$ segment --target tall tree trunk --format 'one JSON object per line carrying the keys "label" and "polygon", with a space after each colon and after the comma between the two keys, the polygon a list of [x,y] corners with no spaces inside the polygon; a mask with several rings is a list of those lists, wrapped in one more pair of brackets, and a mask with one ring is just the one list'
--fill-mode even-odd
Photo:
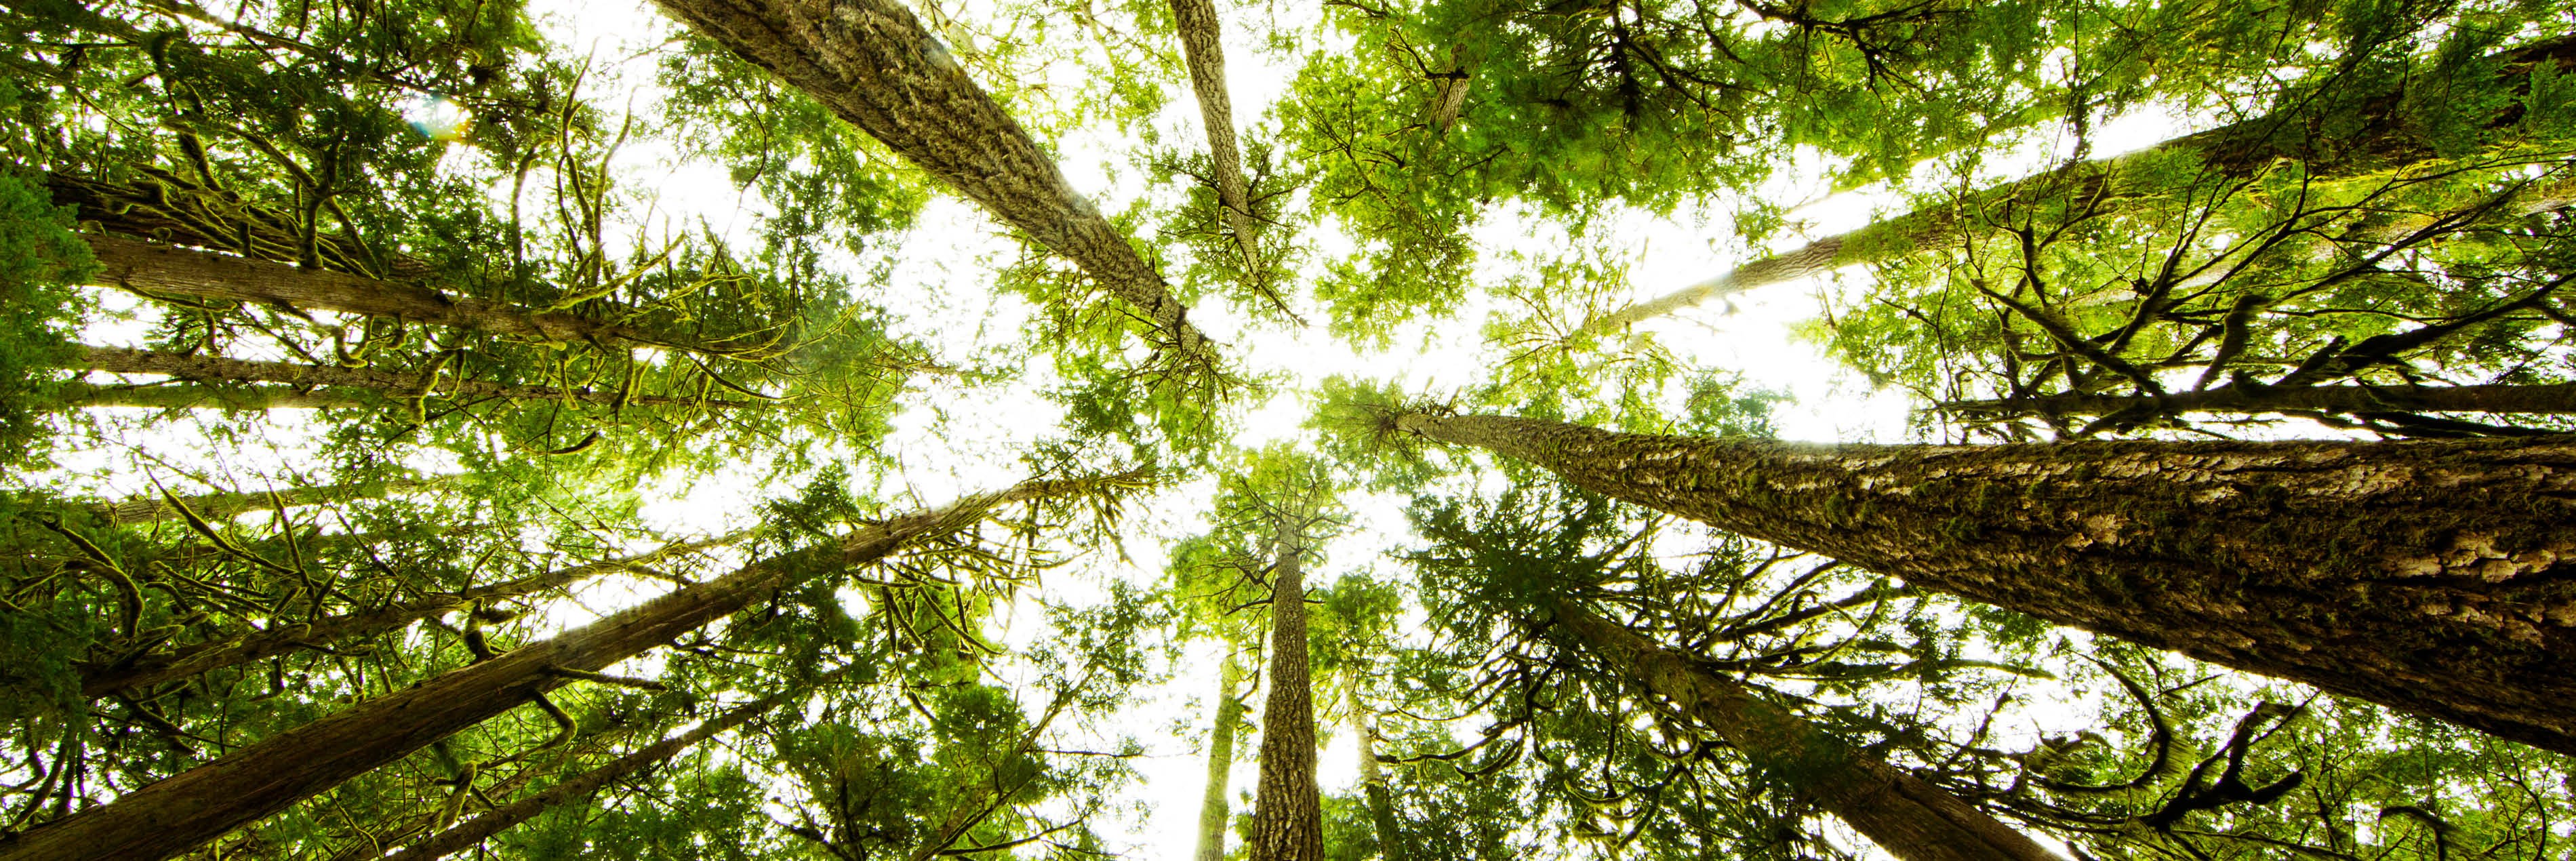
{"label": "tall tree trunk", "polygon": [[779,693],[732,709],[684,733],[668,737],[587,772],[488,811],[406,847],[391,856],[391,861],[431,861],[470,847],[502,831],[526,821],[567,800],[590,794],[625,776],[668,759],[707,738],[755,719],[805,691],[798,690]]}
{"label": "tall tree trunk", "polygon": [[2162,396],[2099,395],[2068,393],[2017,399],[1945,402],[1939,408],[1949,412],[1994,415],[2109,415],[2131,410],[2147,410],[2162,416],[2186,413],[2266,414],[2305,411],[2345,414],[2395,411],[2554,414],[2576,414],[2576,384],[2541,385],[2394,386],[2362,385],[2241,387],[2232,385],[2208,390],[2170,393]]}
{"label": "tall tree trunk", "polygon": [[163,683],[308,648],[326,646],[348,639],[393,631],[420,619],[489,602],[519,598],[575,583],[600,574],[629,571],[652,562],[739,542],[752,533],[745,531],[712,539],[673,543],[643,554],[549,571],[483,586],[300,623],[282,623],[239,637],[197,643],[171,651],[83,667],[83,696],[94,698],[119,690]]}
{"label": "tall tree trunk", "polygon": [[1249,846],[1250,861],[1321,861],[1323,856],[1320,793],[1316,777],[1316,737],[1311,700],[1312,691],[1302,579],[1302,540],[1284,519],[1280,526],[1278,558],[1273,575],[1269,692],[1262,721],[1259,782]]}
{"label": "tall tree trunk", "polygon": [[[328,387],[368,391],[384,398],[406,398],[433,395],[445,398],[569,401],[605,406],[625,405],[699,407],[732,409],[771,406],[763,402],[624,394],[620,391],[502,383],[439,376],[425,380],[421,373],[325,365],[310,365],[106,347],[81,346],[70,367],[96,371],[155,374],[201,383],[283,383],[298,387]],[[357,405],[365,402],[350,392],[252,389],[245,394],[292,394],[311,399],[319,406]],[[189,387],[174,390],[184,394],[203,393],[218,398],[211,406],[233,406],[222,400],[226,390]],[[151,389],[92,387],[92,391],[105,395],[147,392]]]}
{"label": "tall tree trunk", "polygon": [[1894,856],[1907,861],[2063,861],[2030,838],[1941,789],[1893,767],[1774,704],[1757,697],[1741,683],[1704,670],[1695,658],[1653,643],[1626,628],[1562,599],[1550,602],[1557,622],[1583,649],[1617,674],[1676,704],[1696,722],[1733,745],[1762,771],[1787,781],[1796,796],[1834,815]]}
{"label": "tall tree trunk", "polygon": [[667,336],[630,326],[601,322],[570,313],[538,310],[443,293],[408,281],[396,281],[144,242],[117,236],[84,234],[101,267],[95,281],[149,295],[174,295],[234,301],[273,303],[295,308],[389,317],[415,323],[477,330],[549,342],[599,344],[613,348],[654,347],[715,356],[741,356],[769,349],[768,342],[706,341]]}
{"label": "tall tree trunk", "polygon": [[1225,840],[1230,818],[1229,781],[1237,733],[1245,708],[1236,691],[1243,679],[1244,670],[1230,648],[1221,665],[1220,690],[1208,752],[1207,778],[1201,806],[1198,841],[1195,856],[1196,861],[1223,861]]}
{"label": "tall tree trunk", "polygon": [[56,391],[62,405],[73,407],[123,407],[157,409],[217,409],[231,411],[261,412],[271,410],[353,408],[367,406],[371,401],[357,393],[339,389],[309,390],[286,386],[231,386],[186,384],[126,385],[101,385],[79,382],[60,383]]}
{"label": "tall tree trunk", "polygon": [[[384,481],[288,488],[271,491],[219,492],[176,497],[189,511],[209,522],[220,523],[243,514],[275,510],[279,508],[370,498],[431,487],[476,474],[468,473],[420,479],[389,479]],[[93,509],[116,525],[182,519],[181,511],[163,496],[153,495],[97,506]]]}
{"label": "tall tree trunk", "polygon": [[[721,578],[681,589],[606,618],[275,735],[205,764],[22,834],[12,843],[0,844],[0,861],[69,861],[98,858],[166,859],[532,700],[537,694],[562,686],[573,673],[598,671],[767,598],[793,583],[881,558],[915,541],[967,527],[1001,503],[1084,492],[1104,484],[1102,478],[1070,481],[1032,481],[1003,492],[971,497],[945,508],[904,515],[828,543],[753,563]],[[1106,482],[1132,481],[1130,474]]]}
{"label": "tall tree trunk", "polygon": [[1111,294],[1128,304],[1156,330],[1157,346],[1192,366],[1212,372],[1217,363],[1214,343],[1185,319],[1186,307],[1171,295],[1162,277],[1088,199],[1075,192],[1029,134],[974,82],[947,49],[898,0],[656,0],[669,15],[804,92],[1046,248],[1073,261]]}
{"label": "tall tree trunk", "polygon": [[[2358,176],[2432,158],[2417,129],[2405,125],[2396,112],[2403,93],[2400,89],[2372,97],[2361,128],[2349,134],[2321,135],[2304,109],[2253,119],[2171,140],[2138,152],[2072,164],[1975,193],[1965,201],[1917,210],[1753,262],[1671,293],[1614,310],[1584,323],[1583,333],[1604,337],[1639,322],[1756,288],[1818,276],[1846,266],[1896,260],[1961,238],[1990,206],[2040,196],[2068,199],[2155,197],[2177,189],[2156,177],[2169,171],[2140,170],[2142,166],[2179,158],[2194,159],[2218,175],[2243,176],[2282,158],[2302,161],[2309,176],[2326,179]],[[2534,67],[2546,63],[2563,70],[2576,67],[2576,37],[2560,37],[2491,56],[2502,67],[2496,82],[2500,92],[2528,92],[2528,79]],[[2501,129],[2520,123],[2525,110],[2517,103],[2497,113],[2489,126]]]}
{"label": "tall tree trunk", "polygon": [[1243,255],[1246,273],[1260,270],[1255,230],[1248,198],[1248,183],[1242,170],[1239,140],[1233,122],[1230,99],[1226,85],[1220,21],[1213,0],[1170,0],[1175,28],[1180,39],[1211,148],[1212,166],[1222,209]]}
{"label": "tall tree trunk", "polygon": [[1395,821],[1391,795],[1378,759],[1376,733],[1373,716],[1361,698],[1357,682],[1354,678],[1344,685],[1349,717],[1355,733],[1360,778],[1372,824],[1376,833],[1383,861],[1406,861],[1408,855]]}
{"label": "tall tree trunk", "polygon": [[1617,433],[1511,416],[1396,416],[1395,428],[1442,442],[1478,446],[1545,467],[1585,489],[1902,578],[1910,584],[2255,673],[2284,678],[2563,753],[2576,750],[2576,600],[2576,437],[2374,442],[2103,441],[1979,446],[1820,445]]}

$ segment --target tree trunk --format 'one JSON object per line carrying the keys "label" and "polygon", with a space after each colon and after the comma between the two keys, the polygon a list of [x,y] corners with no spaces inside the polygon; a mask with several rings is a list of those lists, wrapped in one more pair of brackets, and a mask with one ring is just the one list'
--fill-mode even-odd
{"label": "tree trunk", "polygon": [[96,282],[149,295],[178,295],[208,299],[270,303],[301,309],[390,317],[414,323],[476,330],[547,342],[594,343],[613,348],[656,347],[716,356],[737,356],[768,345],[741,345],[665,337],[637,328],[592,320],[571,313],[544,311],[442,293],[411,282],[373,279],[358,275],[188,249],[99,234],[83,234],[101,266]]}
{"label": "tree trunk", "polygon": [[1585,489],[1898,577],[1917,586],[2260,674],[2288,679],[2563,753],[2576,752],[2576,616],[2576,437],[2377,442],[2098,441],[1982,446],[1819,445],[1613,433],[1569,424],[1506,417],[1409,415],[1395,418],[1396,428],[1435,440],[1482,447],[1541,465]]}
{"label": "tree trunk", "polygon": [[1283,520],[1280,531],[1278,561],[1273,576],[1269,693],[1261,726],[1260,773],[1249,847],[1250,861],[1321,861],[1323,856],[1320,793],[1316,777],[1316,738],[1312,710],[1306,616],[1302,583],[1302,542]]}
{"label": "tree trunk", "polygon": [[1199,837],[1194,861],[1223,861],[1225,840],[1230,818],[1229,781],[1238,726],[1245,708],[1236,691],[1245,673],[1230,650],[1221,664],[1220,694],[1208,751],[1207,779],[1201,805]]}
{"label": "tree trunk", "polygon": [[[470,473],[419,479],[390,479],[379,482],[313,486],[254,492],[220,492],[178,497],[190,512],[211,523],[222,523],[243,514],[362,498],[377,498],[388,494],[416,490],[474,475]],[[181,519],[181,512],[162,496],[152,495],[94,507],[95,511],[117,525]]]}
{"label": "tree trunk", "polygon": [[470,607],[480,602],[513,599],[572,584],[600,574],[633,570],[651,562],[739,542],[752,533],[745,531],[713,539],[674,543],[644,554],[545,572],[448,594],[395,603],[380,608],[343,614],[305,623],[276,623],[266,630],[229,639],[197,643],[168,652],[83,667],[83,696],[94,698],[122,689],[153,685],[308,648],[395,630],[420,619]]}
{"label": "tree trunk", "polygon": [[758,561],[721,578],[684,588],[586,625],[264,739],[210,762],[30,831],[0,847],[0,861],[70,861],[99,858],[166,859],[532,700],[537,694],[567,684],[567,671],[598,671],[765,599],[793,582],[882,558],[915,540],[964,528],[1002,503],[1082,492],[1103,483],[1092,480],[1027,482],[1006,492],[970,497],[946,508],[906,515],[860,529],[834,542]]}
{"label": "tree trunk", "polygon": [[1233,122],[1230,99],[1226,85],[1220,22],[1213,0],[1169,0],[1176,26],[1210,143],[1213,172],[1225,216],[1243,254],[1246,273],[1260,270],[1255,230],[1248,198],[1248,183],[1242,170],[1239,140]]}
{"label": "tree trunk", "polygon": [[[619,391],[532,385],[505,384],[443,376],[424,381],[422,374],[329,365],[308,365],[116,348],[82,346],[72,367],[96,371],[154,374],[201,383],[283,383],[298,387],[328,387],[366,390],[384,398],[406,398],[433,395],[445,398],[569,401],[605,406],[626,405],[700,407],[732,409],[769,406],[761,402],[676,397],[626,395]],[[243,395],[280,394],[309,399],[317,406],[359,405],[365,401],[351,392],[251,389]],[[173,392],[213,397],[217,402],[208,406],[234,406],[224,389],[175,388]],[[91,387],[91,391],[107,395],[150,392],[143,388]],[[304,405],[290,397],[288,405]],[[144,395],[147,400],[166,396]]]}
{"label": "tree trunk", "polygon": [[2233,386],[2155,396],[2060,394],[2018,399],[1945,402],[1939,406],[1944,411],[1996,415],[2108,415],[2134,409],[2150,410],[2159,415],[2190,413],[2261,414],[2307,411],[2346,414],[2395,411],[2554,414],[2576,414],[2576,384],[2480,385],[2433,387],[2363,385],[2243,387]]}
{"label": "tree trunk", "polygon": [[[1642,321],[1756,288],[1821,275],[1842,267],[1894,260],[1961,238],[1990,206],[2042,196],[2070,199],[2155,197],[2176,190],[2139,166],[2175,158],[2194,158],[2218,175],[2243,176],[2283,158],[2302,162],[2309,176],[2322,179],[2360,176],[2432,158],[2435,154],[2395,114],[2403,91],[2384,93],[2368,100],[2364,126],[2350,134],[2318,134],[2311,117],[2295,112],[2254,119],[2178,138],[2135,153],[2081,162],[1974,193],[1966,201],[1926,208],[1877,222],[1848,233],[1819,239],[1795,250],[1750,262],[1708,280],[1604,314],[1585,323],[1582,332],[1603,337]],[[2563,37],[2496,54],[2490,60],[2504,65],[2495,84],[2501,92],[2526,92],[2533,67],[2546,62],[2560,69],[2576,68],[2576,37]],[[2524,108],[2518,103],[2498,112],[2489,127],[2506,129],[2522,121]]]}
{"label": "tree trunk", "polygon": [[1069,186],[1053,161],[898,0],[656,0],[669,15],[810,96],[1046,248],[1075,262],[1103,288],[1129,305],[1157,331],[1156,344],[1192,366],[1212,371],[1216,364],[1214,344],[1185,319],[1186,308],[1170,294],[1164,279],[1093,205]]}
{"label": "tree trunk", "polygon": [[254,412],[285,409],[321,409],[365,407],[370,401],[357,393],[344,390],[308,390],[285,386],[135,385],[101,385],[68,381],[57,388],[61,404],[72,407],[121,407],[155,409],[215,409]]}
{"label": "tree trunk", "polygon": [[392,854],[390,861],[432,861],[475,845],[497,833],[524,822],[569,799],[590,794],[627,775],[669,759],[702,740],[755,719],[805,691],[793,691],[776,694],[730,710],[686,732],[659,741],[585,773],[490,810]]}
{"label": "tree trunk", "polygon": [[1551,601],[1557,623],[1610,670],[1675,703],[1696,722],[1738,748],[1760,771],[1786,781],[1797,797],[1836,816],[1890,854],[1906,861],[2063,861],[2030,838],[1941,789],[1876,759],[1781,707],[1757,697],[1742,684],[1706,671],[1690,655],[1667,649],[1566,600]]}
{"label": "tree trunk", "polygon": [[1348,710],[1357,743],[1359,772],[1368,810],[1378,841],[1383,861],[1406,861],[1408,854],[1395,823],[1391,796],[1378,759],[1377,736],[1372,715],[1366,707],[1359,693],[1359,686],[1354,679],[1344,686]]}

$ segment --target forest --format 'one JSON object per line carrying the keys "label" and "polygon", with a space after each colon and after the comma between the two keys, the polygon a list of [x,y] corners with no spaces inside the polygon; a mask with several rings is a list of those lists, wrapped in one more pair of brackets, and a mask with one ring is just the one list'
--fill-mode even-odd
{"label": "forest", "polygon": [[0,686],[0,861],[451,858],[1349,861],[2559,860],[2576,853],[2576,3],[2559,0],[1073,0],[0,0]]}

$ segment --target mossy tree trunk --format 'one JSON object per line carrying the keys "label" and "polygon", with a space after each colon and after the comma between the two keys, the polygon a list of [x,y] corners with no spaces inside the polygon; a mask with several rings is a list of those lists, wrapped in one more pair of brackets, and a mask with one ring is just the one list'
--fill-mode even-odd
{"label": "mossy tree trunk", "polygon": [[1222,49],[1220,20],[1213,0],[1170,0],[1175,29],[1184,47],[1184,55],[1209,141],[1214,178],[1225,218],[1243,255],[1246,272],[1257,272],[1260,268],[1257,239],[1249,201],[1249,186],[1242,169],[1239,138],[1234,127]]}
{"label": "mossy tree trunk", "polygon": [[1368,812],[1384,861],[1407,861],[1409,854],[1396,825],[1391,794],[1379,762],[1374,717],[1361,697],[1356,678],[1345,685],[1347,711],[1355,734],[1360,778]]}
{"label": "mossy tree trunk", "polygon": [[1221,664],[1219,696],[1208,751],[1207,777],[1201,805],[1198,840],[1194,856],[1197,861],[1223,861],[1226,832],[1230,823],[1229,779],[1234,758],[1237,733],[1245,708],[1236,691],[1243,680],[1244,670],[1230,650]]}
{"label": "mossy tree trunk", "polygon": [[1941,789],[1893,767],[1753,693],[1747,686],[1703,669],[1694,657],[1656,644],[1567,600],[1551,602],[1555,621],[1581,649],[1615,673],[1676,704],[1689,718],[1734,746],[1762,772],[1786,782],[1797,797],[1834,815],[1890,854],[1905,861],[2063,861],[2025,835]]}
{"label": "mossy tree trunk", "polygon": [[42,825],[0,846],[0,861],[71,861],[100,858],[164,860],[534,699],[537,695],[662,644],[777,593],[794,582],[880,559],[913,542],[966,527],[1006,502],[1088,492],[1098,481],[1030,481],[1008,491],[968,498],[945,508],[900,516],[821,545],[759,561],[720,578],[676,591],[587,625],[469,666],[279,734],[103,804]]}
{"label": "mossy tree trunk", "polygon": [[[121,348],[81,346],[69,367],[79,370],[162,375],[191,382],[232,384],[283,383],[297,388],[285,390],[182,387],[173,391],[209,399],[205,406],[235,406],[227,394],[269,395],[240,401],[244,406],[268,400],[272,406],[340,406],[366,403],[360,391],[384,400],[430,396],[454,399],[487,400],[562,401],[605,406],[666,406],[729,409],[767,407],[774,403],[629,394],[615,390],[500,383],[418,372],[397,372],[368,367],[299,364]],[[120,397],[151,402],[153,388],[92,387],[96,403]],[[134,403],[127,399],[116,405],[181,406],[187,403]]]}
{"label": "mossy tree trunk", "polygon": [[1192,366],[1213,372],[1217,363],[1214,343],[1185,319],[1187,309],[1171,293],[1163,278],[1095,206],[1069,185],[1055,163],[997,101],[975,84],[948,50],[898,0],[656,0],[659,6],[680,22],[799,89],[1046,248],[1070,260],[1152,326],[1157,346]]}
{"label": "mossy tree trunk", "polygon": [[[2145,165],[2190,158],[2219,176],[2243,176],[2281,159],[2297,160],[2311,178],[2340,178],[2364,175],[2434,158],[2421,130],[2407,125],[2399,114],[2403,88],[2361,100],[2362,125],[2344,134],[2323,135],[2308,108],[2257,118],[2178,138],[2138,152],[2075,163],[1975,193],[1963,202],[1930,207],[1887,218],[1848,233],[1817,239],[1797,249],[1749,262],[1711,279],[1600,315],[1582,325],[1585,333],[1605,337],[1633,324],[1757,288],[1817,276],[1848,266],[1896,260],[1963,237],[1991,206],[2040,196],[2068,200],[2157,197],[2181,190],[2174,183],[2153,181]],[[2527,93],[2534,68],[2576,69],[2576,37],[2559,37],[2488,57],[2500,67],[2495,84],[2497,93]],[[2523,122],[2525,109],[2518,102],[2500,110],[2490,121],[2491,130],[2508,130]]]}
{"label": "mossy tree trunk", "polygon": [[1484,448],[1546,467],[1585,489],[1891,575],[1921,587],[2244,670],[2300,682],[2563,753],[2576,750],[2576,583],[2576,437],[2374,442],[2111,441],[1985,446],[1822,445],[1613,433],[1576,425],[1508,417],[1411,415],[1395,418],[1397,428],[1434,440]]}

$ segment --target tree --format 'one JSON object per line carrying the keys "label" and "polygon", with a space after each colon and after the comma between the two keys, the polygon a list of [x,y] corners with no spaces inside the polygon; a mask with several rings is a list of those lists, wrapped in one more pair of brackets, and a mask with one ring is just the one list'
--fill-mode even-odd
{"label": "tree", "polygon": [[2550,464],[2567,452],[2561,439],[2388,444],[2329,442],[2112,442],[2038,446],[1816,446],[1736,440],[1623,434],[1530,419],[1389,412],[1384,431],[1485,449],[1547,468],[1579,487],[1906,579],[1907,583],[2253,672],[2297,681],[2560,752],[2576,752],[2576,736],[2551,703],[2566,689],[2553,656],[2566,632],[2545,610],[2567,599],[2549,574],[2566,566],[2556,524],[2569,516],[2557,491],[2567,478]]}

